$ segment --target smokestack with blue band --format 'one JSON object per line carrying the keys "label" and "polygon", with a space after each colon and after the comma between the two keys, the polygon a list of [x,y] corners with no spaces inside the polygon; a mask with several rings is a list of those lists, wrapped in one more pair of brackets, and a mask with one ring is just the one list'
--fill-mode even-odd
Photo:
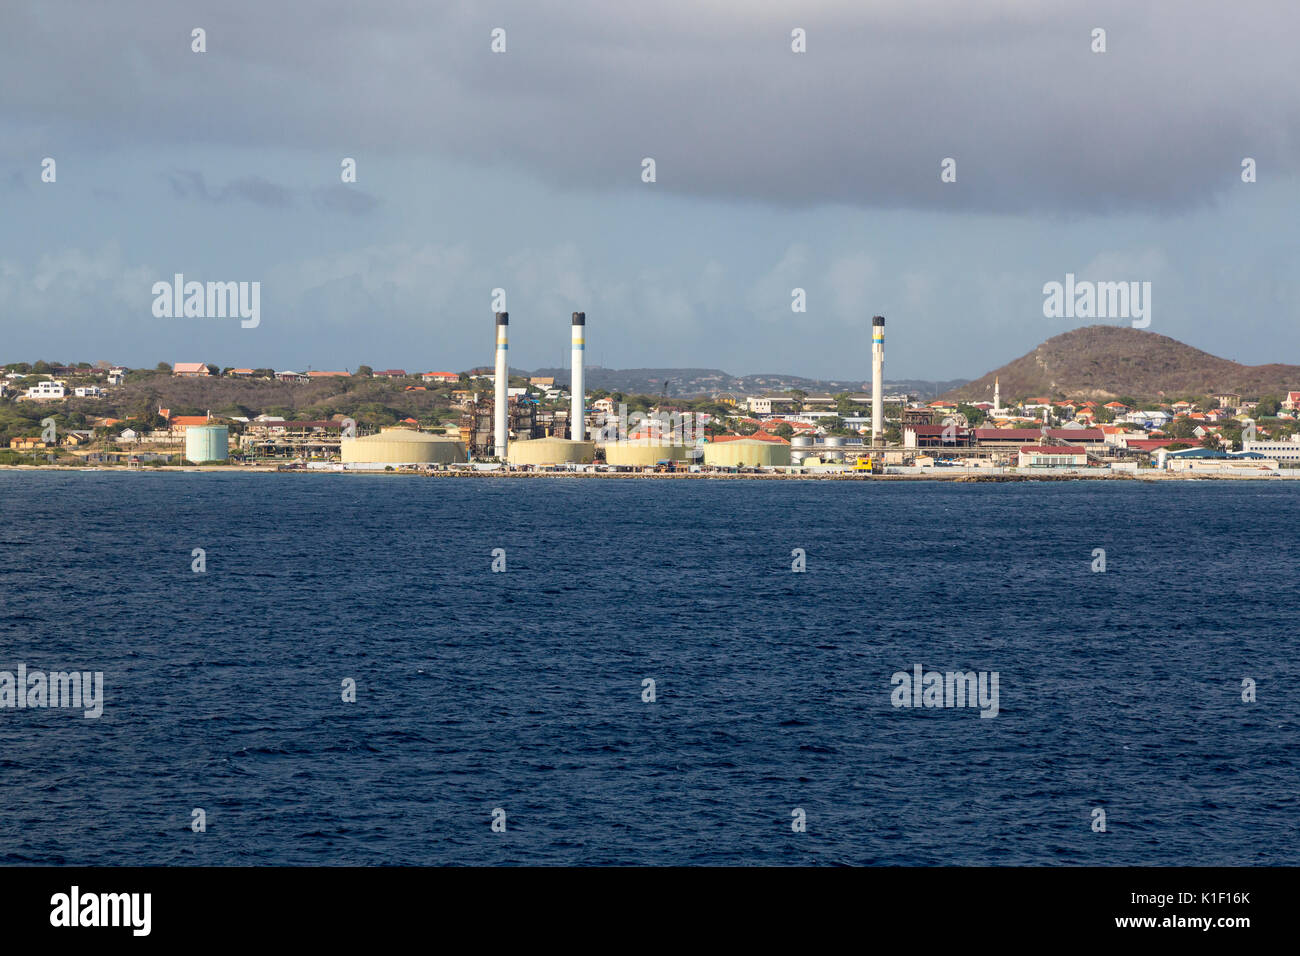
{"label": "smokestack with blue band", "polygon": [[570,439],[578,441],[584,440],[585,424],[584,367],[585,341],[585,312],[573,312],[572,317],[571,344],[571,386]]}
{"label": "smokestack with blue band", "polygon": [[496,330],[495,395],[494,412],[494,441],[496,457],[504,461],[507,455],[508,445],[507,431],[508,411],[508,312],[495,312]]}
{"label": "smokestack with blue band", "polygon": [[873,447],[881,445],[884,422],[883,409],[883,388],[884,330],[885,320],[883,316],[873,316],[872,323],[872,414],[871,434]]}

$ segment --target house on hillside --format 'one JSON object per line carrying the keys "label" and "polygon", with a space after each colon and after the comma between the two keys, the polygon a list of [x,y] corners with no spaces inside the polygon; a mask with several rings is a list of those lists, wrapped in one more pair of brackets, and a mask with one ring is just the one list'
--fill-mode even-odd
{"label": "house on hillside", "polygon": [[41,401],[60,400],[65,398],[67,393],[65,383],[57,380],[47,380],[28,388],[22,397],[27,400]]}
{"label": "house on hillside", "polygon": [[198,362],[179,362],[174,364],[172,374],[175,377],[206,377],[210,376],[210,371],[205,363]]}

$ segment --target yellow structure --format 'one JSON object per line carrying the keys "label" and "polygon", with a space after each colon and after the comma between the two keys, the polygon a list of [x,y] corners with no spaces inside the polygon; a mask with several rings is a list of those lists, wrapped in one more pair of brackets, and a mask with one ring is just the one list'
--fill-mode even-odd
{"label": "yellow structure", "polygon": [[542,438],[510,442],[508,449],[508,460],[511,465],[538,465],[590,463],[594,461],[596,443],[592,441],[579,441],[556,438]]}
{"label": "yellow structure", "polygon": [[709,467],[723,467],[787,466],[791,464],[791,447],[783,441],[774,441],[750,438],[742,438],[728,441],[712,441],[704,445],[704,464]]}
{"label": "yellow structure", "polygon": [[360,438],[344,438],[341,442],[341,455],[343,463],[367,463],[393,465],[445,464],[467,461],[466,446],[460,441],[403,428],[383,428],[380,433]]}
{"label": "yellow structure", "polygon": [[633,467],[639,468],[652,467],[663,460],[680,461],[689,460],[691,448],[681,444],[660,443],[652,439],[633,439],[628,441],[610,442],[604,446],[606,461],[610,466]]}

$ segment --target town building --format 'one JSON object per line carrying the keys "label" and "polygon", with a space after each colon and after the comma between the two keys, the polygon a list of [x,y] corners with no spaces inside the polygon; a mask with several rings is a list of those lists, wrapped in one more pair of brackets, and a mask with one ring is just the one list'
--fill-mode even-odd
{"label": "town building", "polygon": [[1087,463],[1087,451],[1084,447],[1065,445],[1026,445],[1019,448],[1018,461],[1018,468],[1055,467],[1084,467]]}
{"label": "town building", "polygon": [[[1044,429],[1016,428],[999,429],[995,428],[976,428],[974,436],[976,445],[989,448],[1015,449],[1030,443],[1041,444],[1044,437]],[[1049,440],[1092,449],[1103,449],[1105,445],[1105,435],[1099,428],[1071,428],[1045,429],[1045,436]]]}
{"label": "town building", "polygon": [[1260,454],[1282,462],[1295,462],[1300,463],[1300,439],[1300,434],[1287,441],[1269,441],[1265,440],[1243,441],[1243,452]]}
{"label": "town building", "polygon": [[173,368],[172,375],[176,377],[207,377],[211,374],[209,369],[206,364],[199,362],[179,362],[174,364]]}

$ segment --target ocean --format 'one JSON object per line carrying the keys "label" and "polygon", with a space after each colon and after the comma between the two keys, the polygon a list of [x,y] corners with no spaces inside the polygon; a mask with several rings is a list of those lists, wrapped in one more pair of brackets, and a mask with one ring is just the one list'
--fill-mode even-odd
{"label": "ocean", "polygon": [[[70,708],[0,707],[0,861],[9,864],[1300,865],[1300,674],[1295,645],[1299,484],[1219,481],[1009,483],[427,478],[351,475],[36,473],[0,472],[0,670],[103,672],[102,716]],[[924,671],[998,673],[997,708],[897,706],[896,674],[909,675]]]}

